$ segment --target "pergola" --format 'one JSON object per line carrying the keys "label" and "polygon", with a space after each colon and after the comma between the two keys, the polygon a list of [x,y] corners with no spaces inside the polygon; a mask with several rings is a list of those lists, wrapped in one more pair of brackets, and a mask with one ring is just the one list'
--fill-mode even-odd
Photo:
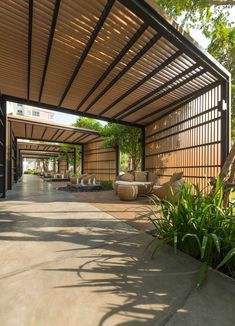
{"label": "pergola", "polygon": [[115,175],[118,164],[118,152],[117,148],[102,148],[103,142],[103,138],[97,131],[88,129],[59,124],[54,122],[13,115],[7,115],[7,150],[6,154],[7,168],[7,189],[11,190],[13,183],[18,180],[22,173],[22,158],[43,159],[47,159],[59,156],[58,165],[58,169],[65,171],[69,169],[69,163],[67,155],[60,155],[65,153],[60,144],[68,144],[67,154],[73,157],[73,169],[76,173],[76,145],[80,145],[82,157],[81,162],[81,168],[82,172],[87,172],[91,173],[96,172],[97,176],[101,179],[103,173],[109,180],[111,176]]}
{"label": "pergola", "polygon": [[175,169],[184,171],[185,177],[203,186],[207,177],[213,177],[218,173],[228,153],[230,145],[230,73],[207,53],[176,24],[164,15],[152,0],[107,0],[89,1],[51,0],[28,1],[14,0],[2,2],[0,10],[1,44],[0,53],[1,126],[2,188],[2,194],[5,188],[4,174],[5,168],[6,102],[10,101],[93,118],[139,127],[142,131],[143,169],[158,171],[163,180],[169,177]]}
{"label": "pergola", "polygon": [[[54,170],[56,166],[56,161],[59,163],[62,159],[58,160],[58,157],[62,156],[63,157],[64,156],[64,152],[59,144],[44,142],[39,142],[19,141],[18,139],[17,144],[19,158],[36,159],[41,160],[54,158]],[[67,150],[67,154],[73,157],[73,169],[75,173],[76,171],[76,149],[71,147]],[[21,164],[20,160],[16,163],[19,164],[17,171],[18,173],[22,171]],[[68,170],[68,162],[66,159],[66,165]],[[59,171],[59,167],[58,165],[58,169]]]}

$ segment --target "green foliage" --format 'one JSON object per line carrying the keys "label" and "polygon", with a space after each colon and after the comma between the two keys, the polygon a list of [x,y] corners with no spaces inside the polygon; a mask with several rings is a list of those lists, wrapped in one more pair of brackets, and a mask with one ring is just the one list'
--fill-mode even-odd
{"label": "green foliage", "polygon": [[131,159],[133,169],[137,168],[140,162],[141,158],[141,151],[140,144],[139,140],[141,136],[141,131],[137,128],[130,127],[112,123],[108,123],[107,125],[103,126],[99,121],[89,118],[82,117],[77,119],[73,126],[83,128],[95,130],[101,133],[105,138],[104,147],[112,147],[119,146],[120,151],[124,154],[123,161],[125,158],[125,163],[127,163],[128,159],[126,155]]}
{"label": "green foliage", "polygon": [[177,203],[165,200],[162,201],[154,195],[151,199],[152,205],[147,206],[147,217],[154,224],[153,240],[149,246],[153,247],[153,255],[161,245],[165,243],[172,245],[176,252],[176,248],[184,252],[201,261],[203,264],[200,268],[198,278],[198,286],[205,277],[205,272],[208,266],[219,269],[231,276],[235,273],[235,260],[233,255],[235,254],[235,220],[233,214],[235,203],[228,208],[223,208],[223,202],[224,186],[217,180],[216,188],[214,192],[210,194],[205,194],[200,190],[198,186],[184,184],[180,190],[179,198]]}
{"label": "green foliage", "polygon": [[24,174],[37,175],[38,173],[39,172],[35,169],[26,169],[28,170],[24,171]]}
{"label": "green foliage", "polygon": [[106,190],[112,190],[113,189],[112,186],[112,181],[100,181],[100,183],[103,189]]}
{"label": "green foliage", "polygon": [[103,126],[102,125],[100,122],[94,119],[82,117],[81,117],[77,119],[77,121],[72,125],[75,127],[83,128],[88,129],[95,130],[100,132],[101,131]]}
{"label": "green foliage", "polygon": [[81,176],[81,173],[75,172],[77,173],[73,173],[72,176],[73,177],[77,177]]}
{"label": "green foliage", "polygon": [[60,150],[63,152],[56,158],[63,158],[67,159],[70,164],[73,164],[74,159],[74,155],[73,153],[69,153],[69,150],[70,152],[72,148],[75,148],[76,150],[76,164],[77,166],[81,165],[81,155],[82,157],[81,150],[81,146],[79,145],[74,145],[72,146],[68,144],[61,144],[60,146]]}
{"label": "green foliage", "polygon": [[187,0],[155,0],[157,4],[173,18],[179,22],[189,33],[191,29],[198,29],[208,38],[209,42],[208,51],[226,68],[231,72],[232,92],[232,135],[234,141],[235,139],[235,33],[234,20],[232,23],[229,18],[229,9],[233,6],[229,5],[220,5],[214,6],[211,0],[199,0],[195,1]]}
{"label": "green foliage", "polygon": [[141,146],[140,142],[141,136],[141,129],[113,123],[109,123],[103,128],[102,133],[105,138],[104,145],[106,147],[110,147],[119,146],[120,151],[125,154],[129,155],[132,161],[132,169],[136,169],[139,165],[141,160]]}

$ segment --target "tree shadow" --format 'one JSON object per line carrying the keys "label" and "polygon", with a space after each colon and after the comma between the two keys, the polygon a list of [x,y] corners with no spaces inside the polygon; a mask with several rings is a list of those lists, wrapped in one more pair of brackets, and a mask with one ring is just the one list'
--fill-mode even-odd
{"label": "tree shadow", "polygon": [[[99,322],[98,326],[103,326],[107,322],[111,325],[163,325],[178,310],[183,307],[185,302],[195,286],[195,276],[198,267],[197,263],[190,264],[183,255],[176,257],[172,254],[171,248],[165,247],[155,259],[150,259],[150,253],[138,248],[138,244],[142,243],[143,239],[141,236],[134,239],[127,239],[119,243],[109,245],[106,252],[101,253],[100,251],[94,252],[90,255],[84,257],[85,262],[81,263],[77,268],[50,268],[42,270],[49,272],[76,273],[78,278],[77,284],[65,285],[59,285],[55,288],[68,289],[77,288],[79,294],[81,290],[84,295],[91,291],[97,294],[97,298],[109,298],[109,302],[104,308],[105,312]],[[182,314],[187,312],[182,310]]]}

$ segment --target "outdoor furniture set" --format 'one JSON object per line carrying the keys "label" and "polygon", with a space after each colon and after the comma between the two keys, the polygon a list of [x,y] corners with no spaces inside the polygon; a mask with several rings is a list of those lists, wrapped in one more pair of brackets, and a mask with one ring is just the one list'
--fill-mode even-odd
{"label": "outdoor furniture set", "polygon": [[162,199],[172,199],[177,200],[179,190],[184,181],[183,176],[183,172],[178,172],[173,174],[169,181],[161,185],[158,175],[156,173],[147,171],[132,171],[134,172],[129,172],[117,177],[113,182],[113,188],[118,196],[122,200],[135,200],[138,196],[155,195]]}

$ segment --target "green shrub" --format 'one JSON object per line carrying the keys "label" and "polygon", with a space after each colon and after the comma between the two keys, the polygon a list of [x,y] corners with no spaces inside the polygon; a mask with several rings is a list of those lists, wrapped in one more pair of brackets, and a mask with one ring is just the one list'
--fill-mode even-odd
{"label": "green shrub", "polygon": [[25,174],[37,175],[38,173],[39,172],[35,169],[26,169],[28,170],[24,171],[24,175]]}
{"label": "green shrub", "polygon": [[81,176],[81,173],[75,172],[77,173],[73,173],[72,176],[73,177],[77,177]]}
{"label": "green shrub", "polygon": [[235,205],[233,202],[228,208],[223,208],[223,202],[224,186],[217,180],[214,193],[209,194],[205,194],[195,185],[184,184],[180,189],[179,198],[177,202],[165,200],[161,200],[154,195],[151,199],[152,205],[147,206],[147,217],[153,224],[155,228],[153,232],[154,239],[149,245],[153,250],[153,255],[161,245],[165,243],[172,245],[175,251],[178,249],[188,254],[202,262],[198,275],[198,286],[203,280],[208,266],[219,269],[229,275],[234,277],[235,265],[235,227],[235,221],[233,213]]}
{"label": "green shrub", "polygon": [[112,181],[102,181],[100,182],[103,189],[106,190],[112,190]]}

